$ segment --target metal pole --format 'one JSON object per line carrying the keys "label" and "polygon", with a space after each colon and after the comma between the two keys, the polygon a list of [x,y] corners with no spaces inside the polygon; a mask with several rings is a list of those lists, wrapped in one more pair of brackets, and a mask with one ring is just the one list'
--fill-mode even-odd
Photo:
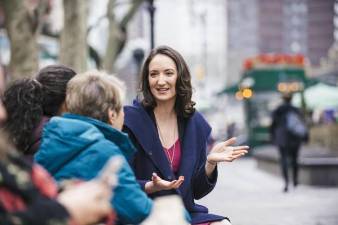
{"label": "metal pole", "polygon": [[155,11],[154,0],[148,0],[149,3],[148,8],[149,13],[150,17],[150,44],[152,50],[155,46],[154,33],[154,15]]}

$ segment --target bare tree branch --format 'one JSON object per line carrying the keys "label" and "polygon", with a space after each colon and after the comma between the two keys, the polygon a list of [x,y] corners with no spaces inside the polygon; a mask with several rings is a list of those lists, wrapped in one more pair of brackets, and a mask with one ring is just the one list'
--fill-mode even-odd
{"label": "bare tree branch", "polygon": [[108,4],[107,11],[107,16],[109,20],[109,29],[108,40],[105,57],[104,56],[103,65],[104,69],[109,72],[113,72],[114,68],[114,62],[116,61],[117,57],[122,50],[125,45],[127,38],[127,24],[129,23],[133,16],[137,11],[144,0],[135,0],[131,1],[130,7],[126,13],[123,17],[120,23],[116,20],[114,13],[114,7],[116,4],[116,0],[110,0]]}
{"label": "bare tree branch", "polygon": [[133,0],[131,6],[128,11],[124,16],[120,23],[120,25],[121,27],[125,28],[136,12],[139,9],[140,5],[146,0]]}
{"label": "bare tree branch", "polygon": [[115,17],[114,10],[115,7],[114,7],[116,3],[116,0],[109,0],[107,8],[107,18],[110,20],[114,20]]}
{"label": "bare tree branch", "polygon": [[48,0],[39,0],[39,2],[37,6],[34,10],[35,19],[36,23],[35,22],[36,26],[33,28],[34,32],[40,32],[43,24],[43,18],[46,14],[48,7]]}
{"label": "bare tree branch", "polygon": [[88,27],[87,32],[87,36],[91,31],[92,29],[98,26],[101,22],[101,21],[107,17],[106,13],[105,15],[103,15],[97,19],[97,21]]}

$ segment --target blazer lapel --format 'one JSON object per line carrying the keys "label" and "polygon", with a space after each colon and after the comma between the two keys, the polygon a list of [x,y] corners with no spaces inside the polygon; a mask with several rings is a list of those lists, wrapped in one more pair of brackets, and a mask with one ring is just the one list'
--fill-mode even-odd
{"label": "blazer lapel", "polygon": [[183,137],[183,142],[181,152],[182,150],[181,162],[178,174],[184,176],[185,179],[179,189],[183,195],[185,195],[189,189],[191,185],[192,175],[194,172],[195,167],[197,158],[196,153],[197,144],[196,139],[196,127],[191,118],[190,118],[186,126]]}
{"label": "blazer lapel", "polygon": [[148,114],[142,107],[138,107],[138,116],[132,116],[125,121],[125,123],[129,129],[131,129],[135,136],[137,137],[138,141],[148,156],[161,173],[163,177],[160,177],[166,180],[171,180],[176,179],[170,167],[170,165],[166,155],[165,154],[160,140],[157,131],[156,127],[150,116]]}

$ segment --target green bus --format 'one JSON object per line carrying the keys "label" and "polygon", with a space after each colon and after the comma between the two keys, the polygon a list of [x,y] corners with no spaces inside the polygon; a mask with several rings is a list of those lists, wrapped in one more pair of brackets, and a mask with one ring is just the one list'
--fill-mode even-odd
{"label": "green bus", "polygon": [[[256,69],[245,71],[241,81],[242,85],[240,89],[243,93],[244,107],[249,143],[252,147],[270,142],[269,130],[268,129],[271,123],[271,113],[281,102],[279,94],[285,90],[290,89],[294,92],[298,92],[303,90],[306,83],[306,81],[304,69],[298,68],[278,68],[274,69]],[[249,90],[252,92],[251,96],[245,96],[245,92]],[[253,86],[243,86],[243,84],[248,83],[251,82]]]}
{"label": "green bus", "polygon": [[[231,92],[235,93],[235,97],[239,100],[243,101],[244,106],[245,118],[248,140],[248,144],[253,147],[268,143],[270,142],[269,127],[271,123],[271,116],[272,112],[281,102],[281,92],[299,92],[302,94],[304,89],[312,83],[305,77],[304,59],[299,56],[289,56],[272,55],[257,56],[249,59],[244,63],[245,67],[242,73],[239,83],[235,86],[228,88],[228,93]],[[305,105],[304,97],[302,97],[302,106],[305,110]]]}

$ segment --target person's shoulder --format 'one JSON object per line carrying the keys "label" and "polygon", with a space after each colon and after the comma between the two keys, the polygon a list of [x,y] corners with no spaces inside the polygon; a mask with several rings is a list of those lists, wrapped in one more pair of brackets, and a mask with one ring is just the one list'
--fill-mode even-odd
{"label": "person's shoulder", "polygon": [[290,109],[291,106],[292,105],[283,103],[277,107],[273,112],[273,114],[277,115],[286,114]]}
{"label": "person's shoulder", "polygon": [[[135,126],[142,126],[146,123],[148,123],[151,121],[152,115],[152,110],[144,107],[141,103],[137,102],[135,103],[134,101],[134,104],[130,106],[125,106],[124,109],[124,115],[125,113],[124,121],[124,125],[128,126],[130,129],[130,126],[134,127]],[[150,121],[149,119],[150,117]]]}
{"label": "person's shoulder", "polygon": [[[111,141],[107,139],[101,139],[95,144],[95,148],[100,152],[100,155],[105,156],[109,158],[109,157],[119,155],[123,156],[122,150],[116,143]],[[101,151],[102,149],[103,147],[105,150],[106,151]]]}
{"label": "person's shoulder", "polygon": [[48,128],[53,128],[58,127],[56,128],[66,130],[81,129],[93,129],[96,127],[91,124],[87,122],[82,120],[79,118],[75,118],[75,114],[74,117],[71,118],[63,116],[57,116],[53,117],[46,123],[45,127]]}
{"label": "person's shoulder", "polygon": [[137,107],[130,105],[126,105],[128,106],[124,106],[124,110],[125,116],[133,115],[136,114],[140,114],[141,110],[139,107]]}
{"label": "person's shoulder", "polygon": [[283,103],[277,107],[276,111],[279,112],[284,111],[290,107],[290,104]]}
{"label": "person's shoulder", "polygon": [[207,133],[209,133],[211,132],[211,128],[209,124],[205,118],[202,113],[201,113],[196,110],[190,118],[189,121],[196,124],[197,128],[198,126],[199,128]]}
{"label": "person's shoulder", "polygon": [[196,110],[190,117],[191,120],[198,122],[207,123],[206,119],[205,118],[202,113],[201,113]]}
{"label": "person's shoulder", "polygon": [[[45,136],[50,136],[69,137],[67,138],[73,137],[77,139],[82,139],[82,140],[86,139],[91,140],[104,139],[104,136],[102,132],[94,125],[86,121],[81,120],[81,118],[69,117],[73,115],[65,115],[60,117],[61,116],[52,117],[49,121],[45,126],[43,132]],[[64,116],[69,116],[67,117]]]}
{"label": "person's shoulder", "polygon": [[132,105],[128,105],[124,106],[124,112],[126,116],[130,115],[131,113],[131,115],[140,114],[144,109],[143,105],[138,101],[136,100],[134,100]]}
{"label": "person's shoulder", "polygon": [[300,109],[299,108],[292,105],[290,105],[290,109],[294,111],[300,112]]}

